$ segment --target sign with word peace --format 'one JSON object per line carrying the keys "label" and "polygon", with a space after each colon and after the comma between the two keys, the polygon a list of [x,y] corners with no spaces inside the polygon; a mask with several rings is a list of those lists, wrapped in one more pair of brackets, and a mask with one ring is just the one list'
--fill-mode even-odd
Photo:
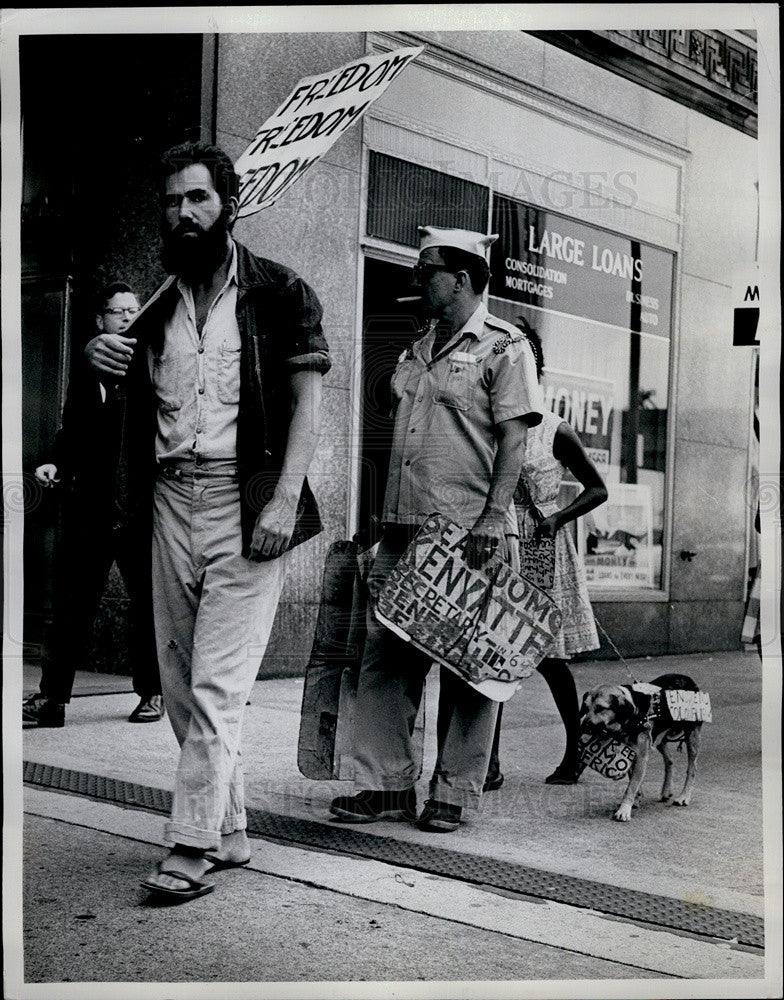
{"label": "sign with word peace", "polygon": [[363,56],[331,72],[302,79],[274,113],[261,127],[248,147],[236,162],[235,169],[240,178],[239,208],[238,217],[245,217],[270,206],[322,157],[344,132],[357,122],[409,63],[424,50],[424,46],[397,49],[383,54]]}
{"label": "sign with word peace", "polygon": [[377,601],[375,612],[379,621],[440,664],[453,670],[492,700],[504,701],[511,697],[522,678],[528,677],[550,650],[561,623],[561,612],[550,597],[496,556],[478,570],[470,569],[462,555],[469,532],[438,513],[428,518],[387,579]]}

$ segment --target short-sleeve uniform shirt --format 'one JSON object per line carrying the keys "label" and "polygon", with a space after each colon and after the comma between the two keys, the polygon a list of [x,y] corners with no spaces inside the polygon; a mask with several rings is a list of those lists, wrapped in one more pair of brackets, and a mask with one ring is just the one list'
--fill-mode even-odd
{"label": "short-sleeve uniform shirt", "polygon": [[[531,347],[517,328],[489,314],[482,303],[434,361],[430,353],[435,336],[434,327],[401,356],[391,381],[395,422],[383,516],[386,522],[419,525],[433,512],[439,511],[463,527],[471,528],[485,508],[496,451],[496,424],[520,416],[532,427],[542,420],[543,400]],[[508,534],[518,534],[512,504],[507,526]]]}

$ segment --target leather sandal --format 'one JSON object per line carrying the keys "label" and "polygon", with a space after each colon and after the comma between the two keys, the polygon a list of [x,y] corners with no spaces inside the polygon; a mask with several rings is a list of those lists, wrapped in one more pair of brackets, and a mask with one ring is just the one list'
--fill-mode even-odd
{"label": "leather sandal", "polygon": [[581,764],[566,765],[562,763],[558,765],[554,771],[543,780],[548,784],[563,785],[577,784],[584,768]]}
{"label": "leather sandal", "polygon": [[208,894],[215,889],[214,883],[205,882],[178,871],[172,870],[162,870],[159,862],[158,867],[159,874],[169,876],[187,883],[188,888],[178,889],[166,886],[144,879],[140,880],[140,884],[147,889],[173,899],[177,899],[181,901],[187,901]]}

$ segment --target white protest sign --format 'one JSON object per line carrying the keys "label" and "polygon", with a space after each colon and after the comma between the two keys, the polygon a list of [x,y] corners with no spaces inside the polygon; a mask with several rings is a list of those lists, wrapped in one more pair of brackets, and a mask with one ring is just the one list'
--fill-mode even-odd
{"label": "white protest sign", "polygon": [[712,714],[710,698],[707,692],[701,691],[681,690],[665,690],[667,706],[674,721],[700,722],[712,722]]}
{"label": "white protest sign", "polygon": [[345,131],[358,121],[409,63],[424,50],[424,46],[397,49],[383,54],[363,56],[329,73],[303,78],[274,113],[257,132],[253,140],[236,162],[235,169],[240,178],[239,208],[238,217],[245,217],[270,206],[316,162],[320,159]]}
{"label": "white protest sign", "polygon": [[583,767],[589,767],[601,774],[613,780],[620,780],[629,775],[632,766],[636,758],[636,753],[630,746],[603,733],[599,734],[581,729],[578,742],[580,761]]}
{"label": "white protest sign", "polygon": [[488,698],[500,701],[508,699],[518,687],[517,681],[530,675],[551,648],[561,623],[561,612],[548,595],[496,558],[479,571],[469,568],[462,555],[468,532],[439,514],[430,515],[385,582],[374,608],[377,620],[436,661],[453,670]]}

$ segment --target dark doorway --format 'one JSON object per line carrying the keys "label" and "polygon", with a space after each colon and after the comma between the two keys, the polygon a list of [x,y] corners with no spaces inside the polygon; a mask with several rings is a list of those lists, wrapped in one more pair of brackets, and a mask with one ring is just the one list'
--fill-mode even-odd
{"label": "dark doorway", "polygon": [[202,35],[125,35],[28,36],[20,39],[20,74],[24,169],[22,224],[23,273],[72,276],[74,280],[74,326],[78,325],[90,306],[83,301],[96,282],[123,276],[145,299],[157,285],[160,273],[157,257],[158,228],[157,160],[164,149],[180,141],[200,138]]}
{"label": "dark doorway", "polygon": [[398,303],[395,298],[411,295],[411,268],[367,257],[365,261],[363,310],[363,362],[362,441],[360,485],[360,531],[368,530],[372,517],[381,517],[387,476],[393,424],[391,416],[390,380],[401,353],[418,338],[422,320],[416,302]]}
{"label": "dark doorway", "polygon": [[[23,462],[31,502],[25,504],[25,639],[30,653],[46,641],[46,622],[50,615],[52,568],[56,552],[57,492],[37,490],[31,473],[47,460],[59,422],[72,358],[94,334],[94,295],[107,281],[126,280],[144,301],[164,277],[159,262],[159,197],[157,189],[157,163],[161,153],[175,143],[200,137],[201,115],[202,36],[198,34],[118,35],[33,35],[20,38],[20,82],[23,148],[23,183],[21,229],[22,268]],[[123,669],[122,629],[106,629],[120,637],[120,645],[91,658],[92,665]],[[113,602],[121,610],[125,597],[117,576]]]}

